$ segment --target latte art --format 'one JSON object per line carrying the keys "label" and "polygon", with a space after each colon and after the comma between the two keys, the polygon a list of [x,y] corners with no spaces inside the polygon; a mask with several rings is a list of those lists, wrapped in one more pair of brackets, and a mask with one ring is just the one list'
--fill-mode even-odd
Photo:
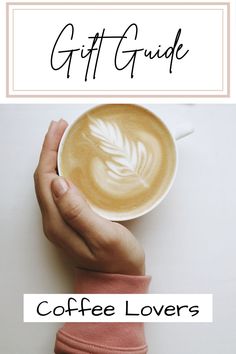
{"label": "latte art", "polygon": [[[106,122],[98,118],[92,118],[90,115],[89,119],[90,123],[89,124],[90,133],[96,140],[101,151],[105,153],[105,158],[95,157],[91,163],[91,168],[97,184],[105,191],[112,194],[123,194],[128,192],[130,193],[138,187],[149,188],[152,177],[151,168],[153,163],[157,162],[155,157],[157,156],[158,144],[152,136],[141,132],[136,132],[136,135],[143,135],[142,138],[135,140],[129,139],[121,130],[116,122]],[[150,141],[154,141],[151,146]],[[148,145],[150,146],[148,150]]]}
{"label": "latte art", "polygon": [[129,214],[137,209],[141,210],[150,206],[165,193],[172,178],[175,168],[175,152],[172,139],[166,127],[150,112],[138,106],[137,105],[105,105],[96,107],[83,115],[70,129],[61,148],[60,161],[60,170],[61,174],[72,181],[84,194],[91,206],[99,213],[113,219],[120,219],[117,215]]}

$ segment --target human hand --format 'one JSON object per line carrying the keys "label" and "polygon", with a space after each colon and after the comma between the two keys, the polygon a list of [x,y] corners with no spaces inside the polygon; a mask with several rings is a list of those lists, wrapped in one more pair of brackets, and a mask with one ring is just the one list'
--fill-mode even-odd
{"label": "human hand", "polygon": [[121,224],[107,220],[97,215],[89,206],[82,194],[71,182],[57,175],[57,153],[60,141],[67,126],[67,124],[63,119],[58,122],[52,122],[45,137],[38,165],[34,175],[35,187],[37,197],[42,215],[43,226],[44,232],[48,239],[63,250],[73,261],[76,267],[97,271],[113,273],[136,275],[143,275],[145,266],[144,258],[144,252],[141,246],[130,231]]}

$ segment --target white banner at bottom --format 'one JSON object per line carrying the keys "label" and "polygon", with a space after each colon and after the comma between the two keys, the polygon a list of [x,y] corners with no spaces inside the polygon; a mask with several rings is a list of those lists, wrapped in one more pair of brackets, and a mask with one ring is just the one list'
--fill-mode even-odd
{"label": "white banner at bottom", "polygon": [[213,300],[212,294],[85,294],[81,295],[75,294],[24,294],[24,322],[213,322]]}

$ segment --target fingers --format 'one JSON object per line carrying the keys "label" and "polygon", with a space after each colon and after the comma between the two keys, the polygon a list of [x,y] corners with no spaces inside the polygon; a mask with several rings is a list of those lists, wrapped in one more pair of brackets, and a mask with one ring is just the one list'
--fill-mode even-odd
{"label": "fingers", "polygon": [[57,152],[60,141],[63,134],[67,126],[67,124],[63,119],[58,122],[52,121],[50,125],[47,133],[45,137],[40,157],[39,163],[34,175],[36,195],[41,209],[42,213],[49,213],[50,209],[52,209],[54,204],[51,194],[51,190],[50,187],[52,179],[57,176],[56,172],[57,162]]}
{"label": "fingers", "polygon": [[59,145],[60,142],[64,132],[68,125],[67,122],[62,119],[58,122],[54,122],[53,120],[49,127],[48,131],[45,137],[40,157],[38,168],[42,173],[54,172],[56,171],[57,163],[57,153]]}
{"label": "fingers", "polygon": [[76,265],[79,266],[81,265],[84,266],[94,261],[94,255],[87,246],[83,239],[66,224],[59,213],[55,205],[54,204],[54,209],[51,210],[50,217],[45,215],[43,218],[43,226],[44,232],[49,241],[53,243],[63,249],[70,258],[72,260],[76,261]]}
{"label": "fingers", "polygon": [[93,269],[106,270],[111,268],[110,261],[114,259],[115,255],[118,253],[122,255],[126,254],[125,249],[129,249],[127,241],[132,238],[129,232],[120,225],[113,223],[99,216],[91,209],[83,196],[72,183],[58,176],[56,172],[57,162],[57,153],[60,141],[67,126],[66,122],[62,120],[58,122],[52,122],[45,138],[38,166],[35,175],[35,188],[40,207],[42,212],[44,231],[50,241],[64,249],[71,259],[75,259],[77,266]]}
{"label": "fingers", "polygon": [[57,206],[60,213],[65,222],[81,235],[89,247],[94,249],[98,249],[107,245],[114,245],[114,242],[118,241],[119,237],[117,237],[115,225],[110,221],[98,216],[90,207],[83,196],[73,184],[60,177],[53,180],[51,185],[54,201]]}
{"label": "fingers", "polygon": [[[35,173],[35,188],[43,219],[44,232],[49,240],[63,249],[69,254],[71,258],[77,259],[76,265],[90,268],[97,260],[95,254],[98,249],[99,255],[103,249],[111,246],[111,240],[115,239],[114,227],[112,227],[112,223],[98,216],[92,211],[83,197],[70,182],[66,183],[64,179],[58,177],[56,172],[57,162],[57,153],[60,141],[67,126],[66,122],[62,120],[58,122],[52,122],[46,135],[42,149],[38,166]],[[64,181],[64,184],[58,184],[57,181]]]}
{"label": "fingers", "polygon": [[45,137],[42,149],[39,163],[34,175],[36,192],[43,219],[43,224],[44,232],[48,239],[58,246],[64,249],[71,256],[77,257],[82,261],[87,259],[92,260],[93,256],[83,240],[81,239],[79,235],[72,230],[63,220],[54,202],[51,191],[51,181],[57,176],[56,172],[57,160],[57,152],[60,141],[67,124],[65,121],[61,120],[58,122],[52,122]]}

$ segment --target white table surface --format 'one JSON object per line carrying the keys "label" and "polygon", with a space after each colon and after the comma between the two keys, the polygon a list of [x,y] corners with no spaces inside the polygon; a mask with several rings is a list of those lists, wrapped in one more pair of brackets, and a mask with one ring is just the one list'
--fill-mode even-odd
{"label": "white table surface", "polygon": [[[146,251],[147,272],[152,275],[151,293],[214,293],[214,324],[147,324],[146,331],[150,354],[236,354],[236,256],[236,105],[148,105],[148,107],[173,126],[187,120],[191,121],[195,128],[194,134],[178,142],[180,162],[175,184],[164,202],[156,209],[144,217],[126,223],[143,245]],[[0,241],[1,298],[0,307],[0,354],[53,354],[54,339],[58,324],[24,324],[22,318],[22,305],[23,293],[48,293],[73,292],[72,275],[71,270],[55,249],[43,236],[40,213],[35,199],[32,175],[35,168],[44,134],[50,121],[63,117],[70,122],[92,105],[0,105],[1,178],[0,219],[1,236]]]}

